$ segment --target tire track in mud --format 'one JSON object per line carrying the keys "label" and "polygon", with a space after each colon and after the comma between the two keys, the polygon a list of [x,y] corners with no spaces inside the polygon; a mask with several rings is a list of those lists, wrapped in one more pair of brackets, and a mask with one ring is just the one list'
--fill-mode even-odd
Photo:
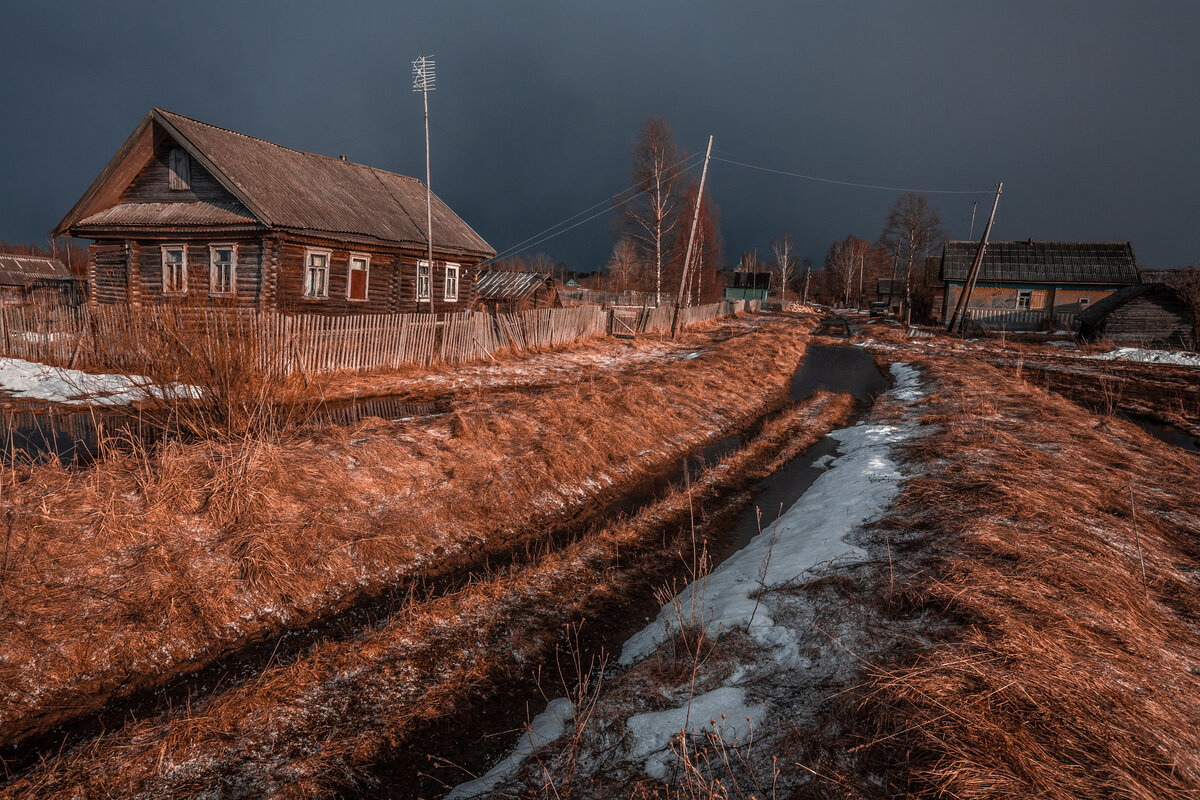
{"label": "tire track in mud", "polygon": [[50,754],[70,749],[130,722],[162,715],[233,689],[271,667],[291,664],[325,643],[351,640],[392,617],[400,608],[453,593],[483,576],[528,565],[577,541],[608,520],[632,516],[670,491],[683,477],[683,463],[711,463],[731,451],[787,408],[787,397],[780,397],[756,417],[714,436],[679,459],[672,458],[654,463],[630,478],[607,487],[559,515],[532,520],[497,547],[482,546],[456,553],[430,570],[403,579],[380,593],[361,597],[347,607],[324,615],[300,619],[286,630],[269,632],[200,666],[191,663],[181,664],[165,683],[112,696],[101,707],[65,714],[50,731],[36,731],[0,753],[6,776],[16,775]]}

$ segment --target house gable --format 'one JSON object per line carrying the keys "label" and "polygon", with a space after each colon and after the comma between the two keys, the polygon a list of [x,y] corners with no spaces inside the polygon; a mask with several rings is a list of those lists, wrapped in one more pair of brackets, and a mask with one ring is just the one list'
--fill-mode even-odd
{"label": "house gable", "polygon": [[[183,203],[204,202],[243,206],[198,160],[192,158],[188,150],[160,126],[153,125],[153,152],[142,168],[120,195],[119,203]],[[178,172],[187,173],[179,176],[180,188],[172,188],[172,166]]]}

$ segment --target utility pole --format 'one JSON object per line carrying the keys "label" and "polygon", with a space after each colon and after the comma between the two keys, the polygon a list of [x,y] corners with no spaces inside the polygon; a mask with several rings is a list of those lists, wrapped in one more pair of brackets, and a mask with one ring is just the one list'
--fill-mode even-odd
{"label": "utility pole", "polygon": [[859,290],[858,305],[861,309],[861,305],[863,297],[863,282],[865,262],[865,247],[859,248],[860,258]]}
{"label": "utility pole", "polygon": [[978,201],[973,201],[973,208],[969,235],[968,240],[973,240],[973,228],[975,220],[976,213],[978,205]]}
{"label": "utility pole", "polygon": [[690,263],[701,206],[703,202],[705,182],[713,143],[713,136],[710,135],[708,142],[701,178],[697,194],[688,242],[682,267],[680,285],[676,298],[671,331],[671,335],[673,339],[677,336],[681,306],[687,281],[687,274]]}
{"label": "utility pole", "polygon": [[434,268],[432,238],[432,227],[429,120],[428,93],[435,89],[434,60],[423,55],[413,61],[413,92],[422,92],[424,101],[424,114],[426,153],[427,234],[428,289],[430,312],[434,314],[434,299],[433,284]]}
{"label": "utility pole", "polygon": [[993,224],[1000,196],[1002,192],[1003,182],[999,182],[997,186],[992,210],[976,252],[972,265],[965,281],[963,290],[956,304],[955,309],[947,325],[947,332],[953,332],[956,323],[961,325],[961,320],[965,319],[969,307],[969,303],[982,262]]}

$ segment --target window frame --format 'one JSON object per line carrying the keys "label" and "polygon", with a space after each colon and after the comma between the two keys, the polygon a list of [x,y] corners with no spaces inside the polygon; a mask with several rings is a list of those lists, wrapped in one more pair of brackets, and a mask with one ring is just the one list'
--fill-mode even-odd
{"label": "window frame", "polygon": [[[236,243],[212,243],[208,244],[209,252],[209,292],[210,296],[224,297],[235,296],[237,292],[237,253],[238,247]],[[216,281],[216,253],[217,249],[227,249],[231,251],[229,291],[217,291],[215,287]]]}
{"label": "window frame", "polygon": [[[369,284],[371,261],[371,257],[369,253],[354,252],[350,252],[348,257],[346,275],[347,275],[346,288],[346,298],[348,302],[367,302],[369,299]],[[363,297],[359,298],[352,297],[352,275],[354,271],[354,262],[361,259],[365,265],[363,271],[365,273]]]}
{"label": "window frame", "polygon": [[[325,248],[305,247],[302,276],[302,299],[315,301],[328,299],[330,279],[332,268],[332,250]],[[313,255],[320,255],[325,257],[324,272],[324,278],[323,293],[319,294],[310,293],[310,286],[309,273],[312,268],[311,259]]]}
{"label": "window frame", "polygon": [[[444,295],[443,299],[448,302],[457,302],[459,297],[459,283],[462,272],[461,264],[453,262],[448,262],[444,264]],[[454,273],[454,291],[453,295],[449,292],[450,286],[450,273],[452,269]]]}
{"label": "window frame", "polygon": [[[165,296],[185,296],[188,291],[188,249],[186,243],[166,243],[160,245],[160,262],[162,270],[162,291]],[[175,289],[167,288],[172,284],[168,279],[168,269],[167,252],[173,250],[181,250],[180,273],[180,281],[181,287]]]}
{"label": "window frame", "polygon": [[1088,306],[1090,302],[1090,297],[1078,297],[1077,304],[1082,308]]}
{"label": "window frame", "polygon": [[[1018,289],[1017,292],[1015,310],[1020,311],[1028,311],[1032,309],[1033,290],[1022,290]],[[1021,304],[1024,299],[1024,305]]]}
{"label": "window frame", "polygon": [[[432,268],[430,262],[426,260],[418,260],[416,274],[416,284],[415,289],[417,302],[428,301],[432,298]],[[422,283],[423,279],[425,283],[425,290],[422,294]],[[422,269],[426,271],[422,276]]]}

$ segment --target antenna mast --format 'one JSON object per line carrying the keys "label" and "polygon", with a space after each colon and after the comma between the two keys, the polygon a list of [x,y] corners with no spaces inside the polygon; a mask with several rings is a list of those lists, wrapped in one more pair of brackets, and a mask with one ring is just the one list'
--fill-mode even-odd
{"label": "antenna mast", "polygon": [[429,117],[428,93],[434,90],[436,81],[433,58],[422,55],[413,61],[413,91],[422,93],[424,101],[424,113],[426,156],[427,235],[428,249],[427,253],[428,285],[430,312],[434,313],[433,284],[434,262],[433,263],[430,156]]}

